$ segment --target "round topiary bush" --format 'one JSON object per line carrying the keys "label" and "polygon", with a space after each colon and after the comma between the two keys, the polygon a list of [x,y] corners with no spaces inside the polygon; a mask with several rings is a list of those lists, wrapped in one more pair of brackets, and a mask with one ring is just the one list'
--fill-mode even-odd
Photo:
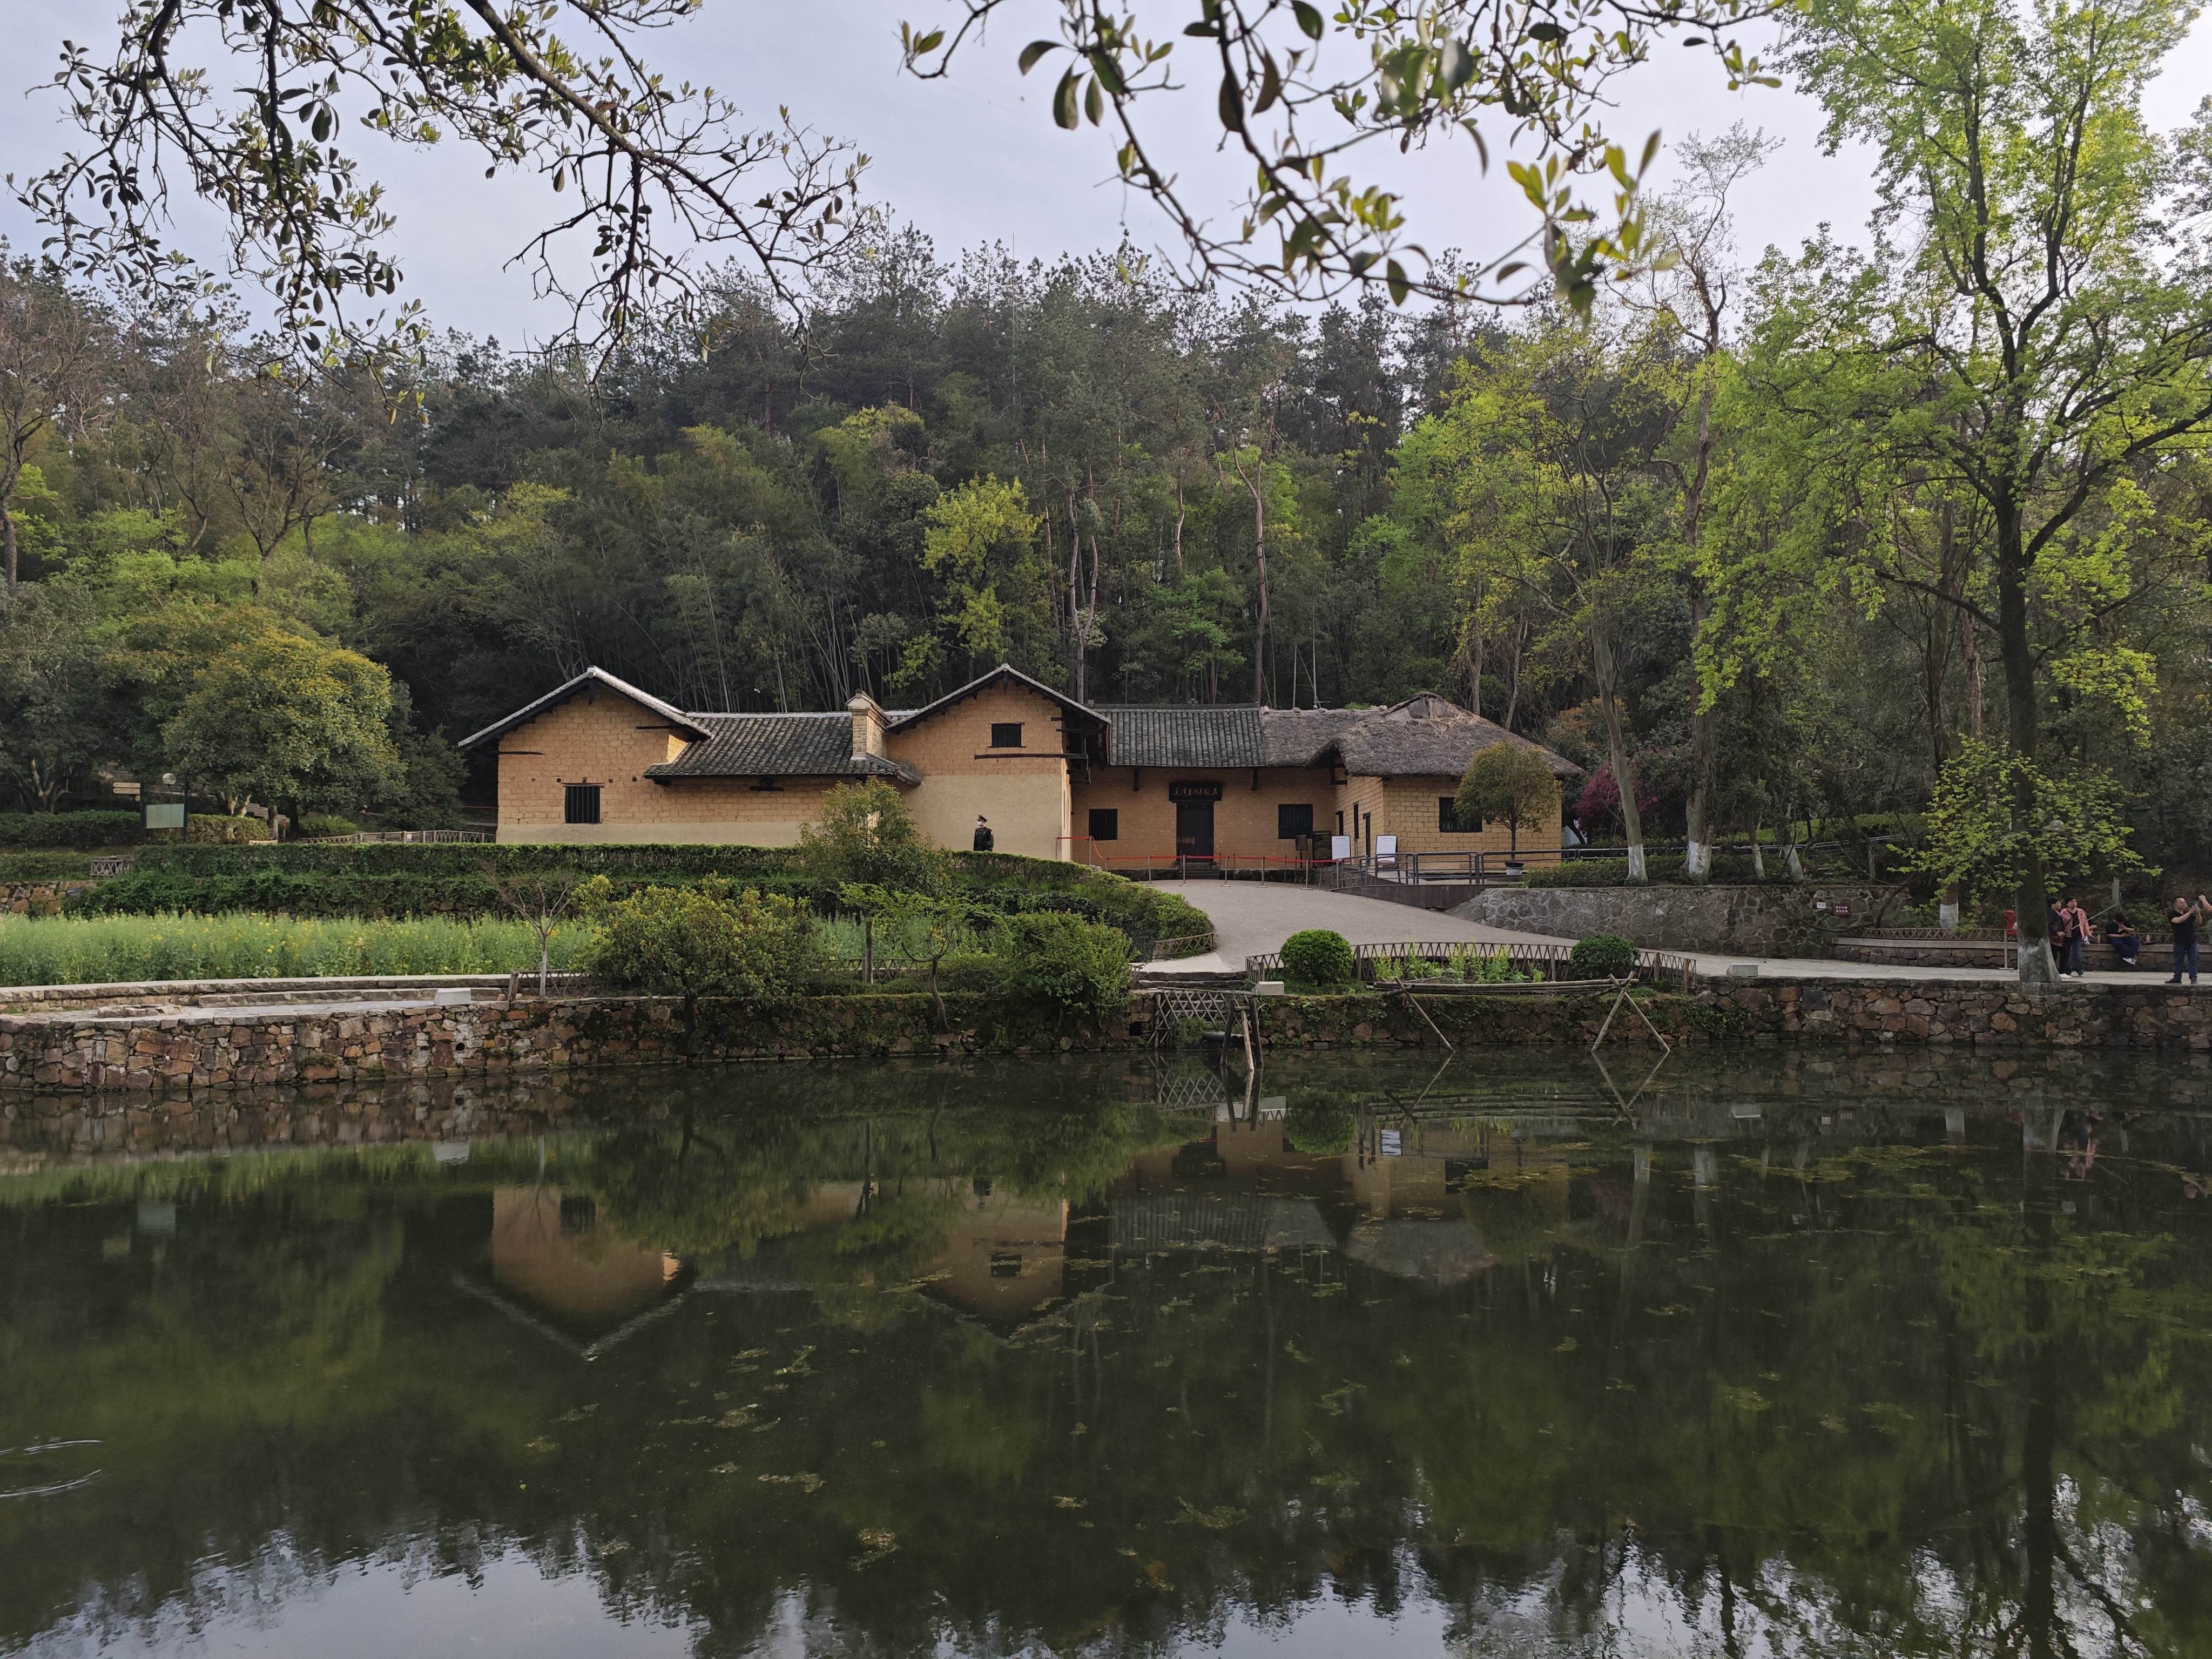
{"label": "round topiary bush", "polygon": [[1286,977],[1310,985],[1339,985],[1352,980],[1355,963],[1352,947],[1343,936],[1333,931],[1316,929],[1293,933],[1284,942],[1279,953]]}
{"label": "round topiary bush", "polygon": [[1356,1135],[1356,1124],[1352,1114],[1340,1106],[1317,1103],[1301,1103],[1289,1107],[1285,1116],[1284,1138],[1287,1146],[1296,1151],[1322,1157],[1340,1156],[1351,1148]]}
{"label": "round topiary bush", "polygon": [[1613,933],[1600,933],[1580,939],[1571,951],[1569,963],[1571,974],[1576,978],[1625,978],[1632,975],[1637,963],[1637,948],[1630,939]]}

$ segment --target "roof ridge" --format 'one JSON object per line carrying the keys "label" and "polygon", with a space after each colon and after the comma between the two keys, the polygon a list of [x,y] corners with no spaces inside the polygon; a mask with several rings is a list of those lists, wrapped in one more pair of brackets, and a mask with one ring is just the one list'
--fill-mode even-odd
{"label": "roof ridge", "polygon": [[567,699],[588,681],[601,684],[666,719],[689,726],[699,738],[709,735],[704,728],[695,724],[696,718],[593,665],[515,712],[461,740],[457,747],[465,750],[485,740],[496,738],[535,717],[538,713]]}

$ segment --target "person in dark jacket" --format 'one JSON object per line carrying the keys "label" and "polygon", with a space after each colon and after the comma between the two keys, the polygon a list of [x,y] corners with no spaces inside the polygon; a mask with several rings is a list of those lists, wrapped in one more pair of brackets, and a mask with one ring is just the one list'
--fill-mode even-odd
{"label": "person in dark jacket", "polygon": [[2115,913],[2108,929],[2107,940],[2122,968],[2132,969],[2137,966],[2142,939],[2141,935],[2133,929],[2124,913]]}
{"label": "person in dark jacket", "polygon": [[2199,918],[2212,909],[2212,902],[2200,893],[2193,904],[2185,895],[2176,895],[2168,922],[2172,929],[2172,974],[2167,984],[2180,984],[2185,964],[2189,981],[2192,986],[2197,982],[2198,964],[2197,925]]}
{"label": "person in dark jacket", "polygon": [[979,815],[975,828],[973,840],[973,850],[979,852],[989,852],[994,850],[994,836],[985,817]]}

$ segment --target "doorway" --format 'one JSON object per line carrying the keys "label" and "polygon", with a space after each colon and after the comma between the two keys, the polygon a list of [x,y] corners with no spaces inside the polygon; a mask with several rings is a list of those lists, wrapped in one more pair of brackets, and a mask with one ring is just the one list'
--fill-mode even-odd
{"label": "doorway", "polygon": [[1213,827],[1213,808],[1211,803],[1191,804],[1181,803],[1176,805],[1176,853],[1179,857],[1211,857],[1214,850]]}

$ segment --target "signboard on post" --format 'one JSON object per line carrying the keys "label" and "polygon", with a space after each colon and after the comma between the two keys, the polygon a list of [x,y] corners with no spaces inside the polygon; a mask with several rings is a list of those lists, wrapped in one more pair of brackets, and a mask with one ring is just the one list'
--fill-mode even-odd
{"label": "signboard on post", "polygon": [[147,830],[167,829],[183,830],[185,826],[185,804],[181,801],[165,803],[144,803],[142,806],[143,826]]}

